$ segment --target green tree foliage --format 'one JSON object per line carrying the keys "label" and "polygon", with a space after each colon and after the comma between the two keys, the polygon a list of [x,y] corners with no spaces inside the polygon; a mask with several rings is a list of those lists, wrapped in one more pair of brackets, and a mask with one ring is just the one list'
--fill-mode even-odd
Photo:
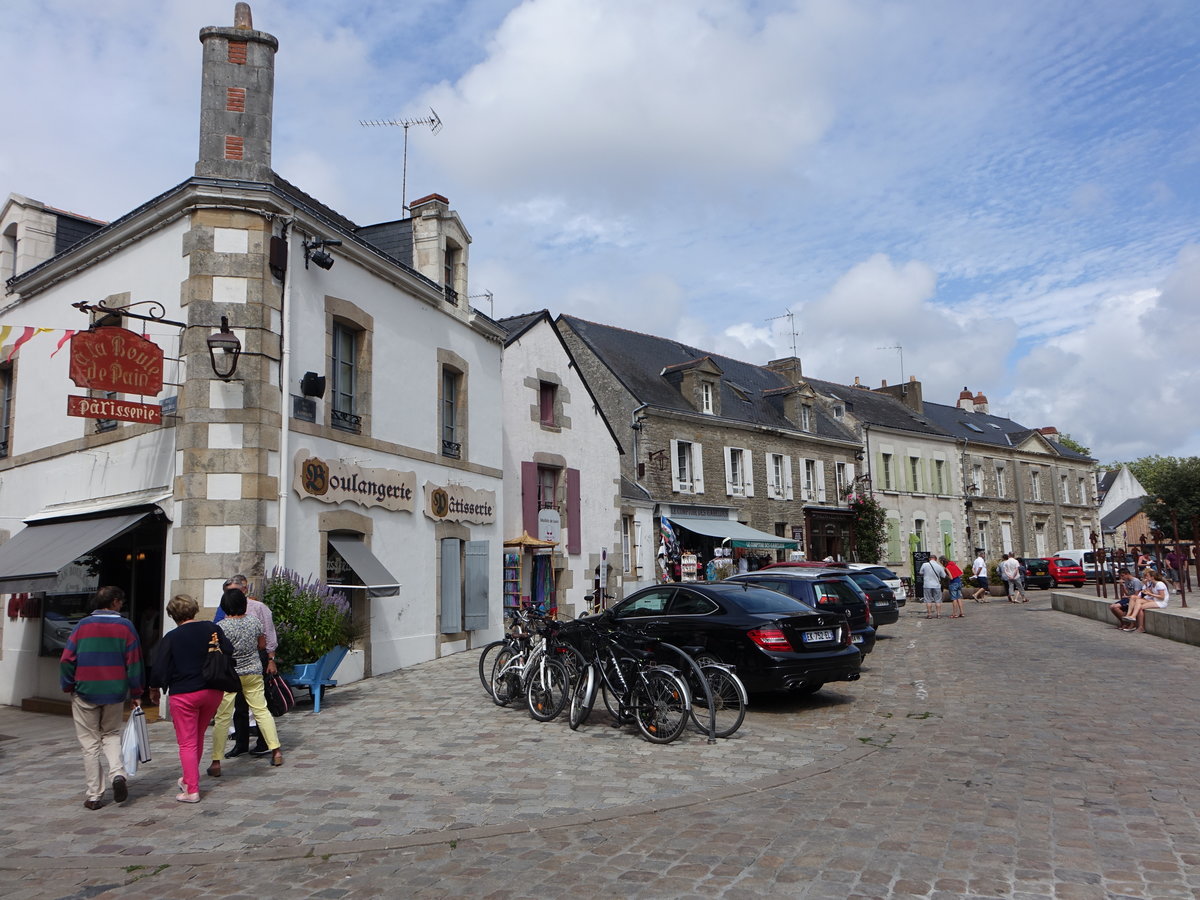
{"label": "green tree foliage", "polygon": [[1086,456],[1091,456],[1091,450],[1074,439],[1068,434],[1060,434],[1057,440],[1058,443],[1069,449]]}
{"label": "green tree foliage", "polygon": [[1147,491],[1147,499],[1143,509],[1155,527],[1161,529],[1167,537],[1173,539],[1172,511],[1178,523],[1180,539],[1193,539],[1193,519],[1200,520],[1200,457],[1177,458],[1154,455],[1126,463],[1132,473]]}
{"label": "green tree foliage", "polygon": [[850,498],[849,505],[854,514],[852,528],[858,559],[863,562],[878,563],[882,560],[887,537],[886,511],[873,497],[865,495],[855,495]]}

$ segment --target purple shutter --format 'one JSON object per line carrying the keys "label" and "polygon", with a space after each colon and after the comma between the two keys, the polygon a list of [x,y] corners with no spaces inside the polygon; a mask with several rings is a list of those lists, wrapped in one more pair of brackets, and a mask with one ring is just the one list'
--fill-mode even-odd
{"label": "purple shutter", "polygon": [[567,516],[568,538],[568,553],[572,555],[580,554],[582,545],[580,530],[580,470],[569,468],[566,470],[567,476]]}
{"label": "purple shutter", "polygon": [[523,523],[524,530],[532,537],[539,537],[537,521],[538,507],[538,468],[535,462],[521,462],[521,492]]}

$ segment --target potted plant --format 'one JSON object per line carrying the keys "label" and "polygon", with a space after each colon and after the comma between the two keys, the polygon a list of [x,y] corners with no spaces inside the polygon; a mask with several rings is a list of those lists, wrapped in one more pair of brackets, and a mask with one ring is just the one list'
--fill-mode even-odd
{"label": "potted plant", "polygon": [[354,637],[349,602],[346,595],[319,581],[302,579],[295,571],[276,567],[264,582],[262,600],[272,611],[278,639],[276,662],[282,671],[316,661],[338,647],[348,647]]}

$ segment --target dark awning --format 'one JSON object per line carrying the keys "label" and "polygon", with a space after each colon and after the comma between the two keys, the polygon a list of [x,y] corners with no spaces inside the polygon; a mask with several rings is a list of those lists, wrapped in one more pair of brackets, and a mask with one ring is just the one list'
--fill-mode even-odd
{"label": "dark awning", "polygon": [[130,530],[151,513],[146,511],[70,521],[53,520],[28,526],[0,547],[0,593],[30,592],[51,590],[56,584],[59,571],[73,561]]}
{"label": "dark awning", "polygon": [[[360,539],[342,535],[330,535],[328,541],[364,583],[369,596],[374,597],[398,596],[400,584],[394,577]],[[348,585],[337,586],[353,589],[358,586]]]}
{"label": "dark awning", "polygon": [[668,516],[668,521],[694,533],[722,539],[734,547],[752,549],[781,550],[798,548],[798,542],[754,529],[735,521],[724,519]]}

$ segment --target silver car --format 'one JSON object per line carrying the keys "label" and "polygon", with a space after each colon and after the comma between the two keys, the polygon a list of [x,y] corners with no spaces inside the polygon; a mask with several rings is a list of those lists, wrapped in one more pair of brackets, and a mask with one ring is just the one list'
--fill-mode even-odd
{"label": "silver car", "polygon": [[907,596],[903,582],[896,573],[884,566],[878,564],[862,563],[847,563],[846,567],[853,570],[868,572],[883,581],[892,591],[895,596],[897,607],[906,605]]}

